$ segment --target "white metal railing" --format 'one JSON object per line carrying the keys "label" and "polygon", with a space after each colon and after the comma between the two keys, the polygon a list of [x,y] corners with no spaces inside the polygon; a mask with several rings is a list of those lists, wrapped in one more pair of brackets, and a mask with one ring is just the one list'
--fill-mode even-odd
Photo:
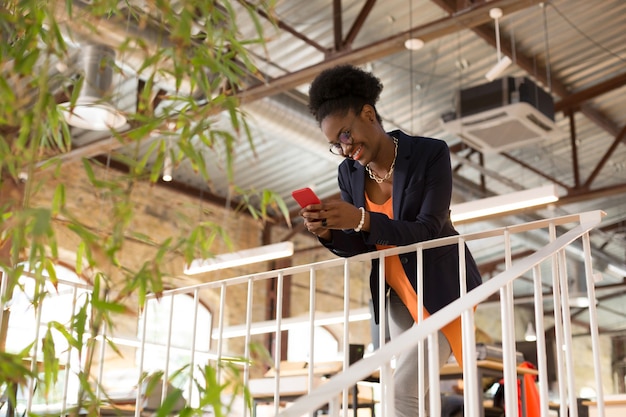
{"label": "white metal railing", "polygon": [[[576,240],[582,238],[589,300],[595,299],[588,231],[601,222],[602,212],[589,212],[573,218],[569,216],[484,232],[411,245],[417,250],[457,242],[461,248],[465,241],[486,238],[501,234],[505,239],[506,264],[509,268],[428,318],[421,323],[385,345],[371,357],[363,359],[281,412],[280,416],[300,416],[315,410],[327,402],[331,402],[337,393],[345,390],[377,369],[386,367],[394,356],[413,348],[426,339],[431,352],[436,352],[436,332],[455,318],[461,316],[462,320],[464,347],[464,380],[477,381],[477,370],[473,322],[473,307],[500,291],[502,317],[502,337],[504,356],[503,365],[504,381],[517,381],[517,369],[515,359],[512,282],[526,272],[532,270],[535,289],[535,314],[536,318],[539,380],[547,381],[547,375],[540,263],[552,259],[552,267],[555,308],[555,326],[557,346],[563,346],[563,350],[557,349],[560,415],[577,416],[576,394],[573,373],[572,338],[567,291],[568,285],[565,263],[566,248]],[[528,231],[547,227],[552,241],[528,257],[511,264],[510,235]],[[599,337],[594,303],[590,303],[589,312],[598,409],[598,415],[604,416],[604,406],[599,355]],[[436,359],[429,362],[430,388],[430,405],[431,415],[439,415],[439,371]],[[465,384],[465,415],[479,416],[477,385]],[[517,384],[505,384],[505,404],[508,416],[516,416],[518,399]],[[541,416],[548,416],[548,386],[540,383]],[[556,237],[556,226],[574,221],[579,224],[560,236]],[[406,252],[406,247],[385,251],[381,256]],[[394,416],[391,409],[383,407],[383,415]],[[388,384],[383,373],[381,383]],[[382,398],[387,403],[391,403],[391,398]]]}
{"label": "white metal railing", "polygon": [[[382,416],[393,416],[392,399],[393,391],[391,361],[397,355],[418,345],[423,359],[423,341],[427,342],[431,352],[436,352],[437,339],[433,335],[446,324],[461,315],[465,350],[463,376],[466,381],[476,381],[477,373],[473,315],[474,307],[493,295],[500,293],[502,319],[503,373],[505,381],[517,381],[513,311],[513,281],[527,272],[532,271],[535,288],[535,322],[538,338],[538,371],[540,380],[546,380],[547,374],[541,285],[542,263],[549,261],[552,278],[556,340],[563,350],[557,349],[559,392],[561,414],[577,417],[576,398],[573,374],[571,322],[567,294],[568,282],[565,264],[568,249],[577,239],[582,239],[589,299],[594,299],[594,286],[588,232],[600,223],[603,212],[596,211],[446,238],[351,257],[292,267],[169,291],[163,295],[185,293],[209,288],[218,289],[220,294],[219,318],[214,337],[218,340],[216,354],[218,358],[224,355],[225,303],[227,289],[245,285],[247,294],[244,324],[239,326],[243,333],[244,358],[249,358],[248,346],[255,326],[259,322],[252,319],[252,297],[257,283],[270,279],[277,279],[277,294],[282,294],[284,277],[304,273],[310,274],[309,305],[315,305],[316,276],[322,271],[333,268],[343,268],[344,296],[343,316],[345,324],[349,322],[350,264],[379,258],[381,274],[380,286],[384,286],[384,258],[414,250],[421,262],[423,250],[445,245],[458,244],[461,262],[463,262],[465,243],[498,237],[502,238],[507,269],[428,318],[400,337],[384,345],[374,354],[348,367],[348,326],[344,326],[344,350],[343,370],[283,410],[279,406],[281,398],[281,357],[279,348],[274,351],[274,415],[289,417],[311,414],[327,403],[331,414],[338,414],[342,404],[347,404],[349,388],[378,370],[382,389],[381,408]],[[545,230],[550,238],[550,242],[531,255],[513,263],[511,257],[511,236]],[[597,396],[599,413],[603,415],[603,396],[595,306],[592,302],[589,308]],[[478,415],[481,408],[478,385],[465,384],[465,414],[473,416]],[[432,415],[437,415],[439,408],[439,369],[430,360],[430,408]],[[275,347],[281,345],[282,330],[286,330],[288,318],[281,317],[282,299],[278,297],[273,331]],[[517,415],[517,384],[505,384],[505,402],[508,417]],[[541,416],[548,416],[548,386],[541,383]],[[311,357],[308,369],[308,387],[314,387],[315,358]],[[309,312],[309,325],[312,349],[316,311],[312,308]],[[557,237],[557,226],[574,225],[566,232]],[[249,384],[249,365],[245,365],[244,383]],[[381,337],[385,324],[385,315],[381,315]],[[423,300],[418,296],[418,311],[422,311]],[[465,270],[461,268],[460,280],[464,284]],[[417,292],[424,285],[420,280]]]}
{"label": "white metal railing", "polygon": [[[173,297],[180,294],[192,295],[197,310],[202,295],[215,294],[217,321],[212,337],[217,343],[206,351],[198,351],[194,336],[188,341],[177,340],[174,348],[171,338],[172,317],[162,327],[168,331],[168,342],[158,347],[146,342],[145,326],[136,340],[103,334],[121,345],[134,346],[138,351],[138,376],[144,371],[144,352],[160,348],[163,352],[163,380],[167,381],[175,370],[170,368],[170,352],[185,350],[189,357],[188,382],[183,389],[188,399],[192,397],[194,373],[197,365],[214,364],[235,357],[243,359],[239,363],[243,384],[249,386],[253,369],[251,343],[258,334],[273,334],[275,350],[271,351],[274,371],[272,416],[293,417],[312,414],[327,403],[330,415],[347,415],[349,390],[358,382],[375,373],[380,373],[380,416],[393,417],[392,361],[394,357],[416,347],[423,362],[425,342],[430,352],[437,352],[437,331],[458,317],[462,318],[464,353],[463,377],[465,381],[476,381],[478,376],[474,324],[474,308],[493,295],[499,295],[502,326],[503,376],[505,381],[516,381],[518,376],[515,352],[513,282],[527,272],[532,272],[534,290],[534,308],[537,339],[538,376],[541,381],[547,381],[547,373],[542,285],[542,274],[551,273],[554,305],[553,311],[557,346],[564,346],[557,353],[559,415],[577,417],[576,398],[573,370],[572,338],[566,260],[573,245],[581,240],[589,299],[595,299],[589,232],[600,223],[603,213],[599,210],[474,233],[464,234],[376,252],[253,274],[166,291],[160,295],[162,302],[173,302]],[[380,261],[380,287],[384,287],[384,257],[416,251],[420,272],[423,250],[445,245],[458,245],[461,265],[465,256],[464,245],[494,238],[501,239],[507,269],[470,292],[465,291],[465,269],[460,268],[461,297],[400,336],[384,343],[385,315],[381,314],[380,333],[381,347],[371,355],[349,366],[349,336],[347,323],[363,312],[362,307],[350,308],[351,266],[377,257]],[[316,324],[329,319],[329,315],[309,307],[307,325],[309,329],[311,354],[307,376],[307,393],[285,408],[281,408],[281,355],[282,331],[294,325],[293,318],[282,317],[282,298],[277,296],[275,320],[259,320],[255,318],[255,294],[266,290],[258,287],[271,279],[276,279],[277,294],[282,294],[285,277],[308,274],[309,306],[316,306],[318,275],[339,270],[343,276],[343,310],[340,317],[343,321],[343,370],[317,386],[315,376],[314,331]],[[420,371],[416,377],[423,381],[424,366],[429,366],[430,394],[420,393],[420,415],[424,415],[425,403],[429,402],[431,416],[440,414],[439,371],[436,358],[431,357],[429,363],[419,367]],[[595,304],[590,302],[589,311],[598,413],[604,415],[604,398],[601,377],[600,350]],[[511,239],[515,236],[545,230],[549,242],[524,259],[512,261]],[[466,382],[464,396],[465,416],[478,416],[482,407],[480,386]],[[505,384],[505,404],[508,417],[517,417],[517,384]],[[541,417],[548,416],[548,384],[539,384]],[[241,316],[234,316],[235,310],[227,307],[226,299],[231,295],[245,303],[245,307],[239,309]],[[106,359],[106,345],[102,344],[96,386],[100,386]],[[139,416],[144,405],[142,390],[137,388],[135,414]],[[246,417],[250,412],[242,396],[237,412]],[[421,290],[423,283],[418,272],[418,312],[422,312]],[[189,319],[194,335],[200,325],[195,314]],[[224,378],[221,366],[216,366],[218,381]],[[168,392],[164,383],[160,399],[164,401]],[[143,316],[144,326],[151,318]],[[385,305],[382,290],[380,305]],[[26,411],[31,412],[29,400]],[[143,386],[140,378],[136,386]]]}

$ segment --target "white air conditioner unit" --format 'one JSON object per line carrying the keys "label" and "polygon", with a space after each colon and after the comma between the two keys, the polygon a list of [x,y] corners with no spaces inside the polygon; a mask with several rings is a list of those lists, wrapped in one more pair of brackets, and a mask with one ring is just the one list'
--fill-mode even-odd
{"label": "white air conditioner unit", "polygon": [[459,92],[457,113],[442,116],[443,128],[447,131],[456,135],[473,148],[486,153],[501,152],[560,137],[561,135],[554,122],[554,105],[551,97],[528,79],[522,77],[516,78],[508,77]]}

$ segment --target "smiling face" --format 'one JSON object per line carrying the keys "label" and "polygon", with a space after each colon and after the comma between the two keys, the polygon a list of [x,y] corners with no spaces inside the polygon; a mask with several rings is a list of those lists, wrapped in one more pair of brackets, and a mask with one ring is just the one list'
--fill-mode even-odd
{"label": "smiling face", "polygon": [[321,123],[321,128],[329,143],[331,152],[357,161],[362,165],[366,165],[373,160],[378,151],[378,142],[375,137],[380,129],[376,128],[377,124],[374,110],[370,105],[365,105],[357,115],[352,110],[344,114],[340,113],[331,114],[324,118]]}

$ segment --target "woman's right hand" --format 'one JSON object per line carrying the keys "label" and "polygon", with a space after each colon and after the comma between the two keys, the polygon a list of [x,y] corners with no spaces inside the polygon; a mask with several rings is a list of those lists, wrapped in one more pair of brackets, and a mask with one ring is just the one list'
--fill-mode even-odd
{"label": "woman's right hand", "polygon": [[326,218],[323,217],[322,204],[312,204],[300,210],[300,214],[304,220],[304,224],[308,231],[325,240],[331,240],[332,234],[330,230],[326,225]]}

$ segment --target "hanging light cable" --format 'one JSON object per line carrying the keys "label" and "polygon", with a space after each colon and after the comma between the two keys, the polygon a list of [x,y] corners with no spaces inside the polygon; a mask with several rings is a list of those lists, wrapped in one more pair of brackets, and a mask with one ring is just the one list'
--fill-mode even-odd
{"label": "hanging light cable", "polygon": [[548,25],[546,11],[546,5],[542,3],[541,4],[543,15],[544,37],[545,50],[546,56],[546,74],[548,91],[551,93],[552,91],[551,72],[550,63],[550,55],[548,35]]}

